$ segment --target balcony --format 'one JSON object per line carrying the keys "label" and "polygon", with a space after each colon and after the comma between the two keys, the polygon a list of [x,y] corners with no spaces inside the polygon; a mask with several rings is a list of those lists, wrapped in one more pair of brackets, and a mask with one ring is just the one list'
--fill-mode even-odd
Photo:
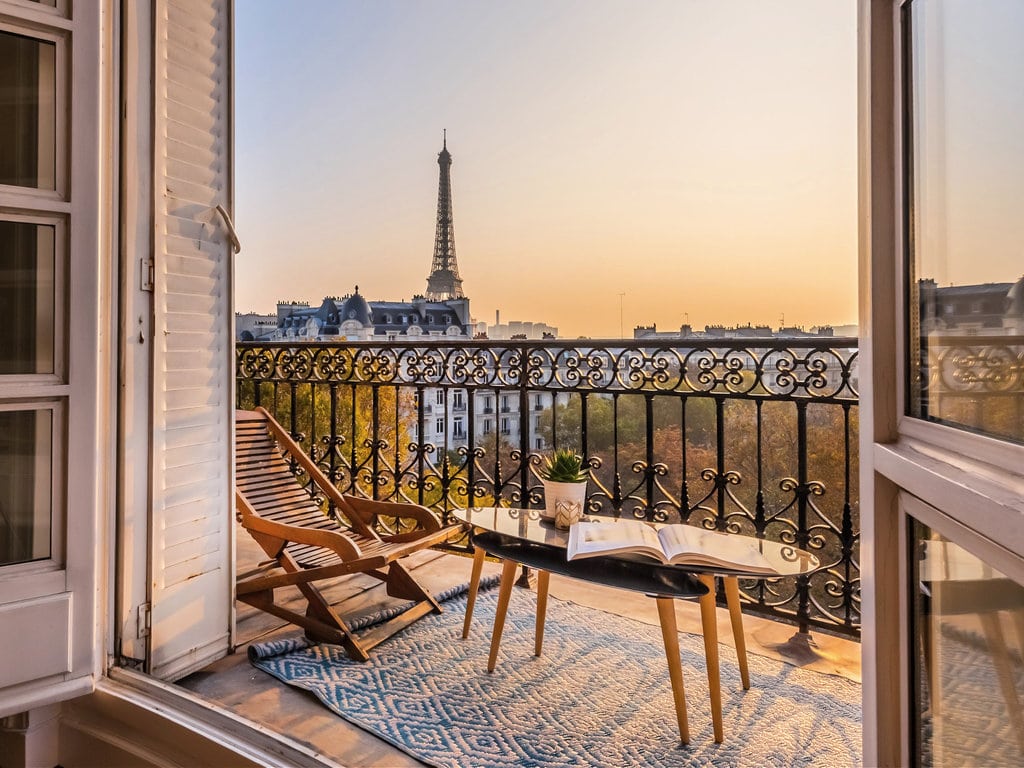
{"label": "balcony", "polygon": [[[698,343],[660,342],[469,342],[421,345],[364,342],[344,344],[239,344],[237,350],[237,401],[240,407],[265,406],[283,423],[341,490],[366,496],[426,504],[445,522],[458,506],[543,506],[536,438],[553,447],[570,446],[585,455],[592,472],[587,501],[591,513],[695,524],[786,542],[815,552],[826,567],[809,578],[741,581],[748,652],[859,681],[859,628],[856,340],[830,339],[804,342],[763,341]],[[399,750],[336,717],[304,695],[252,669],[238,653],[185,681],[186,686],[269,728],[287,733],[347,765],[418,765]],[[427,434],[423,392],[437,386],[468,389],[466,445],[420,443],[413,436]],[[656,625],[653,601],[552,576],[551,596]],[[482,409],[473,395],[520,389],[507,408],[524,403],[532,410],[535,393],[547,393],[554,404],[538,420],[518,418],[506,437],[483,433]],[[414,571],[435,593],[469,580],[468,541],[455,541],[450,552],[422,552]],[[334,584],[328,597],[367,613],[390,603],[375,580],[345,576]],[[238,643],[302,634],[300,630],[238,604]],[[238,533],[238,568],[244,571],[260,560],[248,534]],[[699,627],[697,606],[681,603],[677,610],[681,629]],[[485,656],[490,626],[475,625],[469,642]],[[693,726],[709,716],[706,700],[691,700]],[[729,615],[720,607],[720,642],[730,642]],[[726,739],[737,736],[737,725],[726,720]],[[498,564],[486,563],[484,573],[495,573]]]}

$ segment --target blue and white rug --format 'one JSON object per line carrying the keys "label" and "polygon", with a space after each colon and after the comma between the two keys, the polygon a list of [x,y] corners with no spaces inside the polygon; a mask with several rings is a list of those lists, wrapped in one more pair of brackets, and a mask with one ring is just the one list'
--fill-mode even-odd
{"label": "blue and white rug", "polygon": [[288,684],[310,691],[335,713],[428,764],[448,768],[489,768],[531,766],[855,766],[861,763],[860,686],[845,679],[808,671],[750,654],[751,690],[743,692],[733,649],[720,645],[725,744],[714,744],[701,636],[679,635],[691,735],[689,747],[680,743],[660,628],[553,598],[549,599],[543,657],[533,657],[535,594],[524,589],[514,590],[496,670],[492,675],[485,671],[497,594],[489,591],[479,594],[470,639],[460,639],[466,599],[464,592],[448,602],[442,615],[432,614],[375,648],[368,663],[353,662],[338,645],[310,645],[302,638],[270,642],[249,648],[251,663]]}

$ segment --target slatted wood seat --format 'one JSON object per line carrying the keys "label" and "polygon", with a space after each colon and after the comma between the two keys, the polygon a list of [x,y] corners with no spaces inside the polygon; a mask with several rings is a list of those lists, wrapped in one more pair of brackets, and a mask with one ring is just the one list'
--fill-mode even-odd
{"label": "slatted wood seat", "polygon": [[[238,520],[273,561],[238,577],[236,588],[237,599],[304,628],[309,638],[343,645],[352,658],[365,661],[373,647],[426,614],[443,610],[438,603],[398,561],[405,556],[445,541],[460,531],[459,525],[443,529],[428,508],[412,504],[373,501],[340,493],[309,457],[263,407],[252,411],[236,411],[236,511]],[[357,637],[315,586],[316,581],[354,573],[367,573],[385,582],[387,595],[416,602],[406,611]],[[331,501],[352,527],[348,530],[326,515],[293,474],[291,461],[303,468],[319,493]],[[308,601],[305,616],[274,602],[274,589],[294,584]],[[378,516],[416,520],[416,529],[392,535],[379,535],[374,524]]]}

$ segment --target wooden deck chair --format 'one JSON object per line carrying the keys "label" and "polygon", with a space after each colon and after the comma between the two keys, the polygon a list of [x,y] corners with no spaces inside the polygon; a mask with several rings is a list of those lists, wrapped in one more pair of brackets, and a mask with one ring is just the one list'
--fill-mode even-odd
{"label": "wooden deck chair", "polygon": [[[403,557],[442,542],[460,531],[460,526],[442,528],[428,508],[412,504],[372,501],[341,494],[316,465],[264,408],[236,412],[236,510],[238,520],[273,560],[252,572],[240,575],[236,587],[236,599],[304,628],[309,638],[343,645],[352,659],[365,661],[373,647],[426,614],[443,609],[398,561]],[[316,587],[314,582],[351,573],[367,573],[385,582],[388,596],[416,601],[408,610],[357,637]],[[290,460],[295,462],[306,472],[316,487],[351,524],[350,531],[325,514],[291,471]],[[274,602],[275,588],[295,585],[307,600],[306,615],[298,614]],[[417,520],[417,529],[393,535],[379,535],[373,527],[377,515]]]}

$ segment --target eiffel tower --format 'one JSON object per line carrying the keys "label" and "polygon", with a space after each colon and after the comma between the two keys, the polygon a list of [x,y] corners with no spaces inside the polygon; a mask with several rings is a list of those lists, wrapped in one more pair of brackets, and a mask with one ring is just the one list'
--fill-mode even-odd
{"label": "eiffel tower", "polygon": [[451,156],[447,149],[445,131],[442,151],[438,154],[439,176],[439,184],[435,241],[431,273],[428,277],[426,299],[433,301],[446,301],[452,299],[464,298],[461,279],[458,272],[455,249],[450,172],[452,161]]}

